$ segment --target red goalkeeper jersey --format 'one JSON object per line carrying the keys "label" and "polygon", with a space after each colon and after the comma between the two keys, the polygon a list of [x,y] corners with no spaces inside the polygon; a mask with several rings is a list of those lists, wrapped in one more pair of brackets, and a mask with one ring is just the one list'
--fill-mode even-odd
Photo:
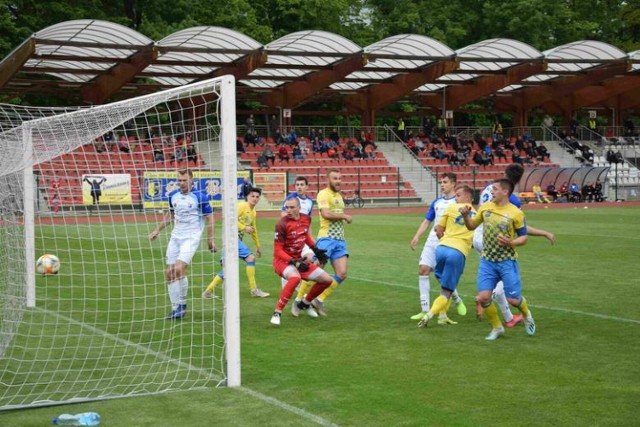
{"label": "red goalkeeper jersey", "polygon": [[284,216],[276,225],[275,230],[274,253],[274,261],[280,260],[287,263],[293,259],[297,259],[302,257],[301,253],[305,244],[311,247],[315,246],[315,242],[309,232],[309,226],[307,222],[301,218],[296,220]]}

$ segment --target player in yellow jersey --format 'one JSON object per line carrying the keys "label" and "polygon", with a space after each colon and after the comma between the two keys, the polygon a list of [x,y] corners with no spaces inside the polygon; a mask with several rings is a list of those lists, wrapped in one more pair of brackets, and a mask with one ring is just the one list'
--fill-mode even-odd
{"label": "player in yellow jersey", "polygon": [[[466,227],[460,210],[465,207],[469,208],[469,216],[476,214],[471,206],[473,191],[468,185],[463,185],[456,188],[455,193],[455,203],[449,205],[441,215],[439,222],[434,229],[439,240],[435,253],[435,259],[436,263],[434,272],[441,285],[441,295],[435,299],[433,304],[418,323],[418,327],[425,327],[430,320],[436,315],[447,312],[451,302],[452,295],[455,291],[465,266],[467,256],[472,246],[473,232]],[[443,321],[439,318],[438,324],[456,324],[452,321]]]}
{"label": "player in yellow jersey", "polygon": [[481,205],[476,216],[471,217],[469,206],[461,209],[466,227],[473,230],[484,222],[483,237],[483,249],[477,276],[477,285],[478,289],[477,300],[481,304],[484,313],[491,323],[493,328],[486,340],[494,340],[504,334],[504,328],[501,324],[496,306],[492,301],[492,293],[499,281],[503,282],[506,296],[509,303],[519,309],[524,317],[526,334],[531,335],[535,334],[535,324],[526,300],[521,294],[521,281],[517,259],[516,247],[525,245],[528,241],[527,228],[524,213],[513,204],[509,202],[509,198],[513,191],[514,185],[509,179],[498,179],[493,185],[492,192],[493,200]]}
{"label": "player in yellow jersey", "polygon": [[336,169],[330,169],[327,174],[327,187],[319,192],[316,200],[320,215],[320,226],[316,243],[316,248],[324,250],[331,263],[334,271],[334,283],[319,296],[313,300],[312,304],[320,315],[326,315],[324,308],[324,301],[331,294],[335,288],[347,278],[347,267],[348,253],[344,233],[344,223],[352,223],[352,217],[344,212],[344,201],[340,193],[341,185],[341,173]]}
{"label": "player in yellow jersey", "polygon": [[[255,276],[255,256],[249,248],[243,241],[244,234],[250,234],[256,248],[256,256],[261,258],[261,252],[256,221],[257,215],[255,208],[259,201],[261,196],[262,190],[257,187],[252,187],[245,201],[239,202],[237,215],[238,219],[239,240],[238,244],[239,258],[243,259],[246,263],[246,272],[249,283],[251,296],[263,298],[268,297],[270,294],[261,290],[257,286]],[[201,298],[208,299],[213,298],[215,287],[224,282],[224,274],[221,270],[214,278],[203,293]]]}

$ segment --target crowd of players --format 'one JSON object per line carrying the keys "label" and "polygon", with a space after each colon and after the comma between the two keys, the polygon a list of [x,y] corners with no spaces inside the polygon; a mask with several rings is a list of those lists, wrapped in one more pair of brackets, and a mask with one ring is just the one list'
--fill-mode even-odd
{"label": "crowd of players", "polygon": [[[482,193],[477,211],[471,205],[473,190],[465,185],[457,186],[455,173],[444,173],[440,182],[441,196],[430,205],[424,219],[410,242],[411,249],[415,249],[422,235],[433,225],[420,256],[418,272],[421,312],[411,317],[421,327],[426,327],[431,319],[438,315],[438,325],[455,324],[447,315],[450,305],[455,303],[459,316],[467,314],[466,306],[455,290],[464,269],[466,259],[472,247],[480,254],[477,282],[476,310],[479,318],[486,317],[493,326],[486,340],[494,340],[504,334],[505,329],[524,322],[527,335],[535,335],[535,322],[522,291],[516,248],[526,244],[529,236],[542,236],[555,243],[554,233],[534,228],[527,224],[518,199],[512,192],[523,174],[522,165],[512,164],[506,168],[504,177],[487,186]],[[347,277],[348,254],[344,225],[352,223],[352,217],[344,212],[344,201],[341,194],[341,174],[336,168],[327,172],[327,186],[318,193],[316,202],[307,195],[308,181],[300,175],[295,182],[295,191],[287,196],[283,204],[280,221],[275,226],[273,269],[282,279],[282,289],[270,321],[275,326],[281,325],[283,311],[297,288],[298,293],[290,308],[294,317],[305,311],[311,318],[325,315],[325,300]],[[169,210],[149,236],[152,241],[169,223],[174,223],[166,254],[166,277],[172,309],[166,319],[175,320],[186,317],[188,283],[186,271],[199,244],[202,232],[206,227],[209,250],[215,252],[213,214],[205,194],[191,189],[193,175],[190,169],[178,170],[178,189],[169,195]],[[253,187],[248,189],[245,201],[238,202],[239,258],[246,262],[246,271],[252,296],[265,298],[270,295],[257,287],[255,277],[255,256],[261,256],[255,209],[261,196],[261,189]],[[225,278],[220,271],[202,294],[204,299],[214,298],[215,289]],[[430,304],[430,275],[432,271],[441,286],[440,295]],[[311,233],[312,211],[316,203],[319,211],[320,227],[315,240]],[[243,241],[244,234],[250,234],[255,245],[255,255]],[[331,264],[333,275],[324,270],[327,264]],[[515,315],[510,311],[510,304],[520,312]]]}

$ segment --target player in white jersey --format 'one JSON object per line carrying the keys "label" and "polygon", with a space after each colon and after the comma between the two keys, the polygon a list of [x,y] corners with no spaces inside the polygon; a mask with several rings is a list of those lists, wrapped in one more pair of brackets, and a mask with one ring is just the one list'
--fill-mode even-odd
{"label": "player in white jersey", "polygon": [[149,235],[150,240],[155,240],[163,229],[173,222],[174,225],[166,252],[166,278],[168,285],[168,291],[173,311],[165,318],[169,320],[182,319],[186,314],[187,304],[188,282],[186,271],[199,245],[206,218],[208,247],[210,251],[215,252],[216,248],[214,241],[214,218],[213,211],[206,193],[201,191],[192,191],[193,173],[190,169],[180,169],[177,178],[179,189],[172,192],[168,195],[169,201],[169,211],[164,215],[163,219]]}
{"label": "player in white jersey", "polygon": [[[436,249],[439,240],[435,232],[435,225],[438,224],[442,215],[448,206],[455,203],[455,187],[457,180],[455,173],[443,173],[440,183],[442,196],[434,201],[425,215],[425,218],[418,228],[410,243],[411,250],[414,250],[421,237],[426,231],[432,222],[434,225],[429,234],[420,257],[418,274],[419,278],[419,284],[421,312],[411,317],[412,320],[419,320],[423,318],[425,314],[429,312],[430,306],[430,274],[434,269],[436,265]],[[466,315],[466,307],[456,291],[452,294],[452,298],[457,307],[457,310],[460,315]],[[446,313],[442,313],[439,320],[439,324],[453,324],[457,323],[448,318]]]}
{"label": "player in white jersey", "polygon": [[[505,327],[512,327],[523,321],[523,317],[519,314],[514,316],[511,312],[504,291],[504,285],[501,280],[496,286],[493,292],[492,299],[497,305],[502,315]],[[505,170],[505,178],[509,179],[515,186],[520,180],[524,172],[523,167],[519,164],[510,164]],[[473,242],[473,246],[480,255],[483,249],[483,223],[474,230]],[[533,236],[542,236],[546,238],[553,244],[555,243],[555,234],[544,230],[534,228],[527,224],[527,234]],[[493,200],[493,196],[492,191],[493,183],[489,183],[482,192],[480,196],[479,206]],[[508,201],[520,209],[521,205],[519,198],[512,192]],[[482,309],[476,303],[478,317],[481,318]]]}

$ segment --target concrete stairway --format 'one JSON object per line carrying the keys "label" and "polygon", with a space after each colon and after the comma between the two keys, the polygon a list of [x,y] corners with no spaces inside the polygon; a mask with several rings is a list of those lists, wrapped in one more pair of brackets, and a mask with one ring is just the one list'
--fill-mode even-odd
{"label": "concrete stairway", "polygon": [[376,142],[379,151],[383,152],[385,157],[391,166],[399,168],[401,177],[405,181],[410,182],[416,193],[421,199],[423,203],[428,203],[435,199],[437,188],[437,181],[426,168],[421,165],[411,154],[411,153],[402,146],[400,142]]}

